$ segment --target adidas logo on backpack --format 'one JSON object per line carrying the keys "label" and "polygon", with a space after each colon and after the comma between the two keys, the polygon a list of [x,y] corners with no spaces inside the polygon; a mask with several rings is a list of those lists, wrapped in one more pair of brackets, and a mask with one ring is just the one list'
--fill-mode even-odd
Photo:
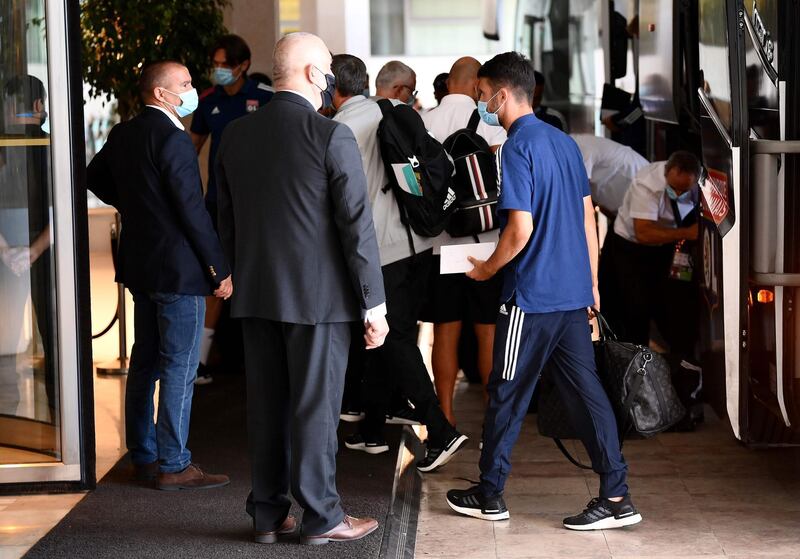
{"label": "adidas logo on backpack", "polygon": [[447,138],[443,145],[453,162],[455,169],[453,184],[456,199],[455,210],[447,226],[447,231],[452,237],[474,236],[494,229],[498,226],[495,217],[495,210],[499,194],[497,169],[494,155],[485,139],[476,132],[481,117],[475,109],[466,128],[456,131]]}
{"label": "adidas logo on backpack", "polygon": [[430,237],[438,236],[444,229],[456,205],[457,195],[452,188],[453,164],[441,144],[428,133],[420,115],[412,108],[403,104],[395,105],[387,99],[382,99],[377,102],[384,116],[378,128],[378,137],[381,155],[386,167],[392,189],[399,207],[403,223],[421,236]]}

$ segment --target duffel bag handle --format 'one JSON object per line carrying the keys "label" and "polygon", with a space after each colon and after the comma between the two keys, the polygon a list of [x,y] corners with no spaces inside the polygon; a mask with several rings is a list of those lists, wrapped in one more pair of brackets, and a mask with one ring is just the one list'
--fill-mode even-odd
{"label": "duffel bag handle", "polygon": [[600,311],[594,307],[589,307],[597,319],[599,337],[601,341],[609,340],[617,340],[617,337]]}

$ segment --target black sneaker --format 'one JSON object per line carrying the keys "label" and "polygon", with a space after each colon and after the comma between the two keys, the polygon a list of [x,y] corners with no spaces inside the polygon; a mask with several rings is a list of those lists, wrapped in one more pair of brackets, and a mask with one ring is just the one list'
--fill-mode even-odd
{"label": "black sneaker", "polygon": [[501,520],[508,520],[510,516],[504,501],[501,495],[489,498],[484,495],[477,484],[471,488],[466,490],[451,490],[447,492],[446,500],[451,509],[460,514],[484,520],[496,521]]}
{"label": "black sneaker", "polygon": [[566,529],[582,531],[617,528],[634,525],[642,521],[642,517],[633,504],[630,495],[626,495],[622,501],[614,502],[607,499],[594,498],[588,504],[585,510],[580,514],[564,519],[563,524]]}
{"label": "black sneaker", "polygon": [[201,362],[198,366],[197,374],[196,378],[194,382],[195,385],[205,385],[209,384],[213,382],[213,378],[211,374],[211,369],[203,364]]}
{"label": "black sneaker", "polygon": [[431,472],[443,466],[452,459],[452,458],[464,445],[468,440],[467,436],[457,433],[444,448],[428,448],[426,454],[425,458],[417,463],[417,469],[422,472]]}
{"label": "black sneaker", "polygon": [[370,441],[366,441],[361,434],[355,433],[345,438],[345,446],[350,449],[363,451],[369,454],[379,454],[389,451],[389,446],[384,440]]}
{"label": "black sneaker", "polygon": [[418,420],[414,418],[414,411],[410,408],[407,407],[396,410],[391,414],[386,414],[386,424],[393,425],[406,425],[413,426],[422,424]]}
{"label": "black sneaker", "polygon": [[351,410],[342,410],[340,414],[340,420],[347,422],[353,423],[362,421],[365,417],[365,413],[361,411]]}

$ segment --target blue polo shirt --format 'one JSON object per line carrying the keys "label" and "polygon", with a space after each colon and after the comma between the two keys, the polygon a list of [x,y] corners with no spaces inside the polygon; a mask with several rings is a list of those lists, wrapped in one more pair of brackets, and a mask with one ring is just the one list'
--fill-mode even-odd
{"label": "blue polo shirt", "polygon": [[498,206],[501,229],[506,227],[509,210],[519,210],[531,213],[533,220],[533,233],[527,246],[505,267],[502,301],[507,301],[516,295],[516,305],[527,313],[541,313],[576,310],[593,304],[592,277],[584,226],[584,197],[590,195],[590,188],[581,153],[575,142],[566,134],[529,114],[516,120],[508,131],[508,138],[501,150],[501,190]]}
{"label": "blue polo shirt", "polygon": [[242,88],[234,95],[228,95],[222,86],[215,86],[205,91],[201,94],[198,108],[194,114],[190,129],[195,134],[211,136],[211,141],[208,165],[208,186],[206,196],[207,203],[216,204],[217,194],[214,172],[214,163],[218,146],[224,129],[232,121],[258,109],[271,99],[274,90],[270,87],[248,78]]}

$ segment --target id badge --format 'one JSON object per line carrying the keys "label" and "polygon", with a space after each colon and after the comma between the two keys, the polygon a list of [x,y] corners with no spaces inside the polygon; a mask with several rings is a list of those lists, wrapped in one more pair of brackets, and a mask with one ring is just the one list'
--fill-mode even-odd
{"label": "id badge", "polygon": [[675,280],[691,282],[693,273],[693,260],[690,254],[677,250],[674,252],[670,272],[670,278]]}

